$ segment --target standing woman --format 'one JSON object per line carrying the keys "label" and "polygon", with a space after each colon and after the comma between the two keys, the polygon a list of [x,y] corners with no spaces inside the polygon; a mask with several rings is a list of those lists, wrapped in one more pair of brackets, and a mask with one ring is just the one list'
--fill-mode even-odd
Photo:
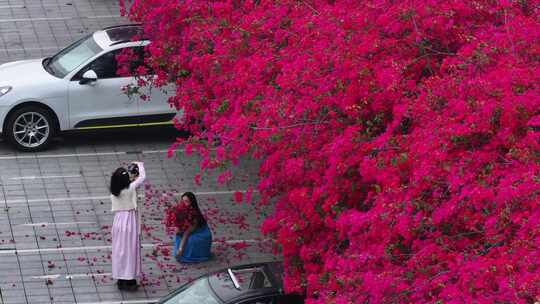
{"label": "standing woman", "polygon": [[137,207],[137,195],[136,188],[142,184],[145,178],[145,170],[142,162],[134,162],[138,168],[138,175],[136,171],[131,178],[130,173],[123,167],[116,169],[112,175],[110,187],[111,194],[112,212],[114,212],[114,218],[112,228],[112,277],[117,280],[117,285],[120,290],[136,291],[138,287],[136,279],[140,274],[141,268],[141,262],[140,241],[139,236],[140,232],[139,219]]}
{"label": "standing woman", "polygon": [[177,230],[175,238],[174,252],[178,261],[185,263],[206,261],[210,258],[211,254],[212,234],[202,213],[199,208],[195,195],[191,192],[187,192],[182,195],[181,199],[183,203],[191,207],[194,214],[194,219],[189,228],[185,231]]}

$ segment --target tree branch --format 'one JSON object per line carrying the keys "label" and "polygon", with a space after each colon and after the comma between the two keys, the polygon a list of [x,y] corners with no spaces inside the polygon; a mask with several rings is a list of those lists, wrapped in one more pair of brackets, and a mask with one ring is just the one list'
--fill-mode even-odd
{"label": "tree branch", "polygon": [[327,121],[316,121],[312,122],[307,122],[297,123],[285,126],[267,127],[252,127],[250,128],[257,131],[262,130],[277,130],[290,129],[304,126],[313,125],[326,124],[329,122]]}
{"label": "tree branch", "polygon": [[320,15],[320,13],[312,6],[308,3],[302,0],[300,2],[302,3],[312,10],[316,15]]}

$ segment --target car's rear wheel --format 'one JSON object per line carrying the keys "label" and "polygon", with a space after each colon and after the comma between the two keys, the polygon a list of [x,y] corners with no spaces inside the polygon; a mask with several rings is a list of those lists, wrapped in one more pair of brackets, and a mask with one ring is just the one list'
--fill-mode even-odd
{"label": "car's rear wheel", "polygon": [[6,130],[8,140],[19,150],[29,152],[39,151],[45,149],[50,143],[55,131],[54,121],[50,113],[45,109],[34,106],[26,106],[17,110],[9,116],[9,118]]}

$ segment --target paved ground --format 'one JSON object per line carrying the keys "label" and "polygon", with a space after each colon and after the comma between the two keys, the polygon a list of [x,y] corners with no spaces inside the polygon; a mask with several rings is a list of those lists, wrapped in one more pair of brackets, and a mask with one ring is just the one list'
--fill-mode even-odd
{"label": "paved ground", "polygon": [[54,54],[56,51],[88,33],[106,26],[125,23],[119,16],[117,5],[118,0],[0,0],[0,63],[16,60],[32,58],[38,58]]}
{"label": "paved ground", "polygon": [[[197,159],[179,152],[167,159],[165,150],[175,134],[174,130],[159,131],[159,137],[154,130],[140,132],[132,131],[69,136],[58,142],[48,151],[37,154],[16,154],[7,143],[0,142],[0,274],[1,303],[120,303],[148,303],[164,295],[181,283],[203,273],[232,264],[275,259],[256,229],[260,221],[253,207],[232,203],[233,191],[246,189],[248,180],[253,180],[254,163],[246,160],[234,171],[242,178],[227,185],[216,185],[214,177],[204,177],[200,186],[193,184]],[[122,293],[117,291],[110,277],[110,227],[112,220],[107,190],[111,170],[133,160],[144,161],[147,169],[148,181],[143,216],[146,230],[143,237],[145,285],[138,293]],[[160,222],[162,215],[161,202],[174,200],[175,194],[187,190],[196,191],[202,208],[206,212],[215,237],[214,248],[215,258],[211,262],[187,266],[171,261],[167,253],[170,246],[170,237],[166,235]]]}
{"label": "paved ground", "polygon": [[[22,154],[15,151],[6,143],[0,141],[0,304],[33,303],[150,303],[195,276],[232,264],[275,259],[265,242],[258,233],[259,213],[250,206],[233,203],[232,198],[235,190],[244,190],[256,177],[256,162],[244,161],[234,170],[239,179],[227,185],[217,185],[214,176],[204,177],[200,185],[194,184],[193,178],[196,173],[197,157],[177,153],[171,158],[166,158],[166,149],[178,133],[170,129],[151,129],[144,131],[123,131],[66,136],[63,140],[55,142],[48,151],[34,154]],[[49,55],[85,34],[108,25],[126,23],[117,14],[116,0],[19,0],[0,0],[0,63]],[[148,178],[143,214],[145,226],[143,259],[144,285],[137,293],[118,292],[110,276],[110,226],[112,222],[107,187],[112,169],[134,160],[145,161]],[[198,193],[202,208],[207,214],[215,239],[214,248],[215,258],[210,262],[187,266],[174,263],[167,254],[171,238],[164,233],[161,222],[163,201],[173,201],[178,193],[188,190]]]}

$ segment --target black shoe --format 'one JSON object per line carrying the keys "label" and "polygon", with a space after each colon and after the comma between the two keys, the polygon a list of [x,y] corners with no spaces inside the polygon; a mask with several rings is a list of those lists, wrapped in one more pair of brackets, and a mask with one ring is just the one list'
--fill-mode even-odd
{"label": "black shoe", "polygon": [[137,281],[135,280],[128,280],[127,279],[126,284],[123,290],[130,291],[137,291],[139,286],[138,284],[137,286]]}
{"label": "black shoe", "polygon": [[119,290],[125,290],[127,281],[126,280],[118,279],[117,282],[117,286]]}

